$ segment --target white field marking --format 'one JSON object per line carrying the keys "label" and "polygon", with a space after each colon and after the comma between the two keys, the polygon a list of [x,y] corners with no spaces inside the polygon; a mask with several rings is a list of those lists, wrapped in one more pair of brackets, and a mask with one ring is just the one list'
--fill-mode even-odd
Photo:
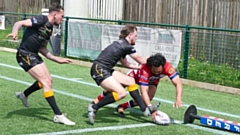
{"label": "white field marking", "polygon": [[79,129],[67,131],[55,132],[48,133],[32,134],[27,134],[30,135],[56,135],[71,134],[81,133],[88,132],[102,131],[111,130],[117,130],[131,128],[136,128],[150,126],[156,126],[156,124],[148,123],[145,123],[141,124],[133,124],[129,125],[115,126],[103,127],[91,128]]}
{"label": "white field marking", "polygon": [[[203,111],[212,113],[221,115],[226,116],[227,116],[240,119],[240,116],[239,115],[231,114],[223,112],[212,110],[203,108],[197,107],[197,109]],[[51,74],[52,77],[65,80],[69,81],[83,84],[91,86],[97,87],[101,88],[95,84],[82,81],[77,80],[64,77],[56,75]],[[0,66],[2,66],[15,69],[22,70],[23,70],[22,68],[6,64],[2,63],[0,63]],[[155,97],[152,99],[155,100],[171,104],[172,104],[175,102],[167,100]],[[182,105],[186,107],[190,106],[188,104],[187,104]]]}
{"label": "white field marking", "polygon": [[[124,129],[131,125],[126,125],[124,126],[120,126],[110,127],[111,128],[107,127],[93,128],[86,129],[70,130],[66,131],[52,132],[48,133],[32,134],[30,135],[51,135],[68,134],[73,134],[85,132],[98,131],[109,130]],[[192,124],[183,124],[185,126],[194,127],[192,128],[197,129],[213,133],[221,135],[231,135],[231,133],[230,132],[226,132],[218,130],[210,129],[212,128],[203,127]],[[64,95],[80,99],[88,101],[92,101],[93,99],[79,95],[66,92],[59,90],[54,89],[53,88],[54,92]],[[12,78],[7,77],[5,76],[1,76],[0,74],[0,78],[6,80],[19,83],[22,84],[28,85],[28,86],[32,85],[31,83],[19,80]],[[150,126],[154,126],[157,124],[149,123],[146,123],[142,124],[134,124],[135,128],[139,127]],[[183,123],[182,121],[178,120],[174,120],[175,122],[173,123],[177,124],[181,124]],[[107,106],[114,107],[118,106],[117,105],[111,104]],[[134,111],[134,109],[130,109],[137,113],[142,113],[138,111]]]}
{"label": "white field marking", "polygon": [[79,80],[84,80],[81,78],[72,78],[70,79]]}

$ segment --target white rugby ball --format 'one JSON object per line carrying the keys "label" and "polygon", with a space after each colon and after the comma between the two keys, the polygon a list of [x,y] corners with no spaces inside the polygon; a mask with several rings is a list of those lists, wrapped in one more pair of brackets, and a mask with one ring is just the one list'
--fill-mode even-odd
{"label": "white rugby ball", "polygon": [[158,110],[156,115],[155,118],[156,121],[154,122],[157,124],[164,125],[168,125],[170,122],[170,118],[167,114],[163,112]]}

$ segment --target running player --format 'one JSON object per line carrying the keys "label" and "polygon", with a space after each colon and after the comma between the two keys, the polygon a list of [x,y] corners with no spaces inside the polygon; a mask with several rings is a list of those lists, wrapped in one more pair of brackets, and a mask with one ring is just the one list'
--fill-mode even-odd
{"label": "running player", "polygon": [[49,71],[42,59],[38,54],[39,52],[49,59],[60,64],[69,63],[72,61],[70,59],[60,58],[56,57],[50,53],[47,49],[47,44],[50,37],[53,29],[53,25],[60,25],[63,21],[64,14],[64,10],[62,6],[58,3],[53,3],[49,8],[49,16],[39,15],[34,17],[30,19],[19,21],[14,24],[12,31],[12,33],[8,34],[7,37],[12,37],[15,41],[18,37],[18,32],[21,27],[27,27],[24,33],[23,38],[20,45],[17,50],[16,57],[18,64],[36,80],[31,86],[22,92],[17,92],[16,97],[20,99],[25,107],[29,107],[28,99],[29,95],[38,90],[42,88],[43,90],[43,95],[51,107],[55,115],[54,118],[54,122],[63,124],[68,125],[75,125],[75,123],[68,119],[60,110],[55,100],[54,95],[52,88],[52,79],[50,75]]}

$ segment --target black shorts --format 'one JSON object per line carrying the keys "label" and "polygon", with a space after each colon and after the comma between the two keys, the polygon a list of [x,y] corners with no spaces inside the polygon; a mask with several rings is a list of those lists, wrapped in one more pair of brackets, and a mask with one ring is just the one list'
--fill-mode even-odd
{"label": "black shorts", "polygon": [[18,50],[16,54],[16,58],[18,63],[26,72],[33,67],[44,62],[43,61],[42,59],[38,54],[29,52],[22,50]]}
{"label": "black shorts", "polygon": [[111,69],[111,70],[104,67],[97,63],[93,63],[93,64],[90,71],[91,75],[91,76],[97,84],[98,85],[100,85],[102,81],[111,76],[112,76],[112,74],[114,71],[114,69]]}

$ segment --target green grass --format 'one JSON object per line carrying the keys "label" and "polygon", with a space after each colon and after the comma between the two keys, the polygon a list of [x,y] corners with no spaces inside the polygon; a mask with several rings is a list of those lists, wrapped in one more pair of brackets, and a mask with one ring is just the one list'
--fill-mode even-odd
{"label": "green grass", "polygon": [[[215,84],[232,87],[239,88],[240,88],[240,73],[237,67],[234,68],[230,65],[226,64],[224,65],[220,65],[214,64],[201,60],[194,59],[193,57],[189,57],[188,61],[187,70],[187,79],[192,80],[209,83]],[[5,47],[13,48],[17,48],[19,44],[20,43],[14,43],[10,42],[5,38],[7,34],[11,33],[11,28],[6,28],[6,30],[0,32],[0,46]],[[180,71],[180,75],[182,78],[183,65],[182,61],[183,63],[182,57],[178,65],[178,70]],[[19,33],[19,39],[23,38],[22,37],[22,30],[20,30]],[[52,50],[49,44],[47,48],[51,51]],[[64,52],[62,51],[60,56],[64,56]],[[90,61],[86,59],[82,59],[80,60],[88,61]]]}
{"label": "green grass", "polygon": [[[90,131],[81,134],[96,135],[94,134],[108,135],[112,134],[119,135],[125,134],[128,135],[132,134],[143,135],[149,134],[158,135],[168,135],[172,134],[183,135],[193,135],[206,134],[211,135],[220,130],[208,128],[201,125],[197,119],[194,123],[195,127],[178,124],[174,124],[167,126],[159,126],[161,125],[137,128],[133,128],[101,131],[93,131],[96,128],[104,128],[114,126],[118,127],[119,126],[138,124],[151,123],[151,119],[134,112],[126,111],[126,118],[119,118],[116,113],[114,108],[110,107],[104,107],[99,110],[96,116],[96,120],[94,126],[90,125],[87,118],[86,105],[90,102],[86,99],[94,99],[103,90],[98,87],[89,85],[91,84],[96,85],[89,75],[89,68],[77,65],[70,64],[66,65],[60,65],[51,61],[44,59],[53,77],[53,87],[55,90],[55,97],[60,108],[65,113],[67,113],[70,119],[76,122],[76,126],[66,126],[53,123],[53,113],[45,99],[43,97],[42,91],[38,91],[29,97],[30,108],[23,107],[20,101],[14,97],[15,92],[22,91],[35,81],[26,73],[20,69],[15,59],[15,53],[0,51],[0,64],[12,65],[14,68],[7,67],[0,65],[0,88],[1,92],[0,97],[1,102],[0,115],[0,134],[31,134],[53,132],[68,131],[80,129],[93,129]],[[235,95],[206,90],[187,86],[184,86],[183,102],[187,105],[193,104],[200,108],[222,112],[229,114],[233,114],[238,116],[239,108],[237,103],[239,102],[239,96]],[[169,82],[165,81],[161,81],[153,103],[157,103],[160,98],[166,100],[174,102],[175,100],[175,87]],[[172,108],[172,104],[162,102],[160,109],[168,114],[173,118],[177,120],[183,120],[183,117],[186,107],[178,108]],[[240,116],[237,118],[201,110],[198,110],[198,115],[208,114],[209,115],[235,121],[240,121]],[[130,99],[131,99],[129,95],[125,98],[117,103],[121,103]],[[66,79],[74,79],[88,84],[83,84],[78,82],[74,82]],[[76,96],[81,97],[79,98],[64,94],[60,94],[59,91]],[[199,127],[211,130],[211,132],[197,128]],[[133,110],[139,111],[138,106]],[[220,131],[228,134],[231,132]],[[10,77],[12,81],[9,80]]]}
{"label": "green grass", "polygon": [[[240,88],[240,73],[238,68],[233,68],[231,65],[227,64],[218,65],[216,64],[210,63],[206,61],[202,61],[195,59],[192,57],[191,56],[188,60],[187,75],[187,79],[192,80],[209,83],[215,84],[232,87],[239,88]],[[181,59],[178,66],[178,70],[180,71],[180,74],[182,70],[183,72],[183,66],[182,68],[183,62]]]}

